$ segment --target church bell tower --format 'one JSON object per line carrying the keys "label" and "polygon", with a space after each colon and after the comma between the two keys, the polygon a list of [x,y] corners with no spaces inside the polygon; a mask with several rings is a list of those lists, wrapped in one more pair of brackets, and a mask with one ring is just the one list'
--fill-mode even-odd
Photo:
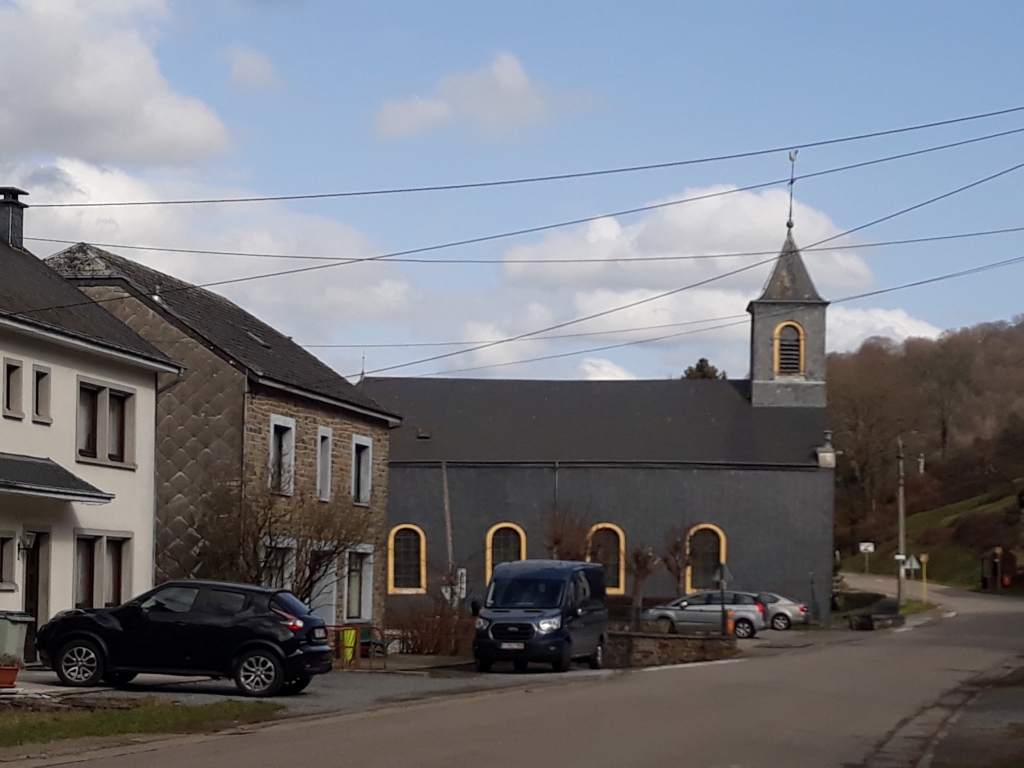
{"label": "church bell tower", "polygon": [[751,315],[751,402],[754,407],[801,407],[824,408],[826,404],[826,376],[825,343],[827,302],[820,297],[808,273],[792,235],[792,219],[790,219],[785,243],[761,296],[748,305],[747,310]]}

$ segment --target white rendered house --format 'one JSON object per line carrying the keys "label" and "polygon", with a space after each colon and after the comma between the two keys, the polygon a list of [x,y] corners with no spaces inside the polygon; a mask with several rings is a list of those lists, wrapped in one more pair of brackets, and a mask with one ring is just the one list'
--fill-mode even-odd
{"label": "white rendered house", "polygon": [[[37,627],[60,610],[116,604],[152,586],[155,503],[155,406],[159,375],[172,380],[181,368],[22,247],[21,226],[24,204],[18,201],[21,190],[0,187],[0,611],[23,611],[35,617]],[[26,649],[29,660],[35,657],[31,644],[34,626]]]}

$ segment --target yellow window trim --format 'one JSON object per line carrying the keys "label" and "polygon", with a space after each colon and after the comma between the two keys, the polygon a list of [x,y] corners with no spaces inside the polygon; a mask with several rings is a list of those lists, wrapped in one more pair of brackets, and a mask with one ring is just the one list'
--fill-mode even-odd
{"label": "yellow window trim", "polygon": [[[776,376],[805,375],[805,332],[802,326],[798,323],[794,321],[785,321],[777,326],[774,332],[773,355],[773,369]],[[782,330],[787,327],[793,327],[798,331],[800,347],[800,357],[799,372],[795,373],[782,373],[780,370],[780,339]]]}
{"label": "yellow window trim", "polygon": [[618,587],[606,587],[606,593],[610,595],[625,595],[626,559],[626,537],[622,528],[612,523],[597,523],[589,529],[587,537],[588,547],[587,562],[591,562],[590,546],[594,535],[598,531],[603,529],[610,530],[617,534],[619,543],[618,576]]}
{"label": "yellow window trim", "polygon": [[493,562],[492,543],[494,534],[500,529],[507,528],[514,530],[518,533],[520,544],[520,560],[526,560],[527,544],[527,538],[525,530],[516,523],[505,521],[492,526],[487,532],[486,537],[485,564],[486,581],[489,583],[491,578],[493,567]]}
{"label": "yellow window trim", "polygon": [[[419,526],[412,524],[400,524],[391,529],[388,539],[388,564],[387,579],[388,593],[397,595],[402,594],[427,594],[426,583],[426,537],[424,532]],[[420,588],[396,588],[394,584],[394,542],[396,533],[402,530],[413,530],[418,534],[420,543]]]}
{"label": "yellow window trim", "polygon": [[[686,544],[686,553],[687,561],[689,564],[690,550],[690,541],[692,536],[697,532],[701,530],[713,530],[719,537],[719,561],[723,564],[727,562],[727,539],[723,529],[716,525],[708,523],[703,523],[692,526],[687,535]],[[685,594],[691,594],[698,591],[692,587],[692,566],[687,564],[685,571]]]}

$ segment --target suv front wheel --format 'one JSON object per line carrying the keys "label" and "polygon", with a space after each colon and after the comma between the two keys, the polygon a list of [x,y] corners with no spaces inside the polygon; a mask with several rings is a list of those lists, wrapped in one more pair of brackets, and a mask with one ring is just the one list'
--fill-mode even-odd
{"label": "suv front wheel", "polygon": [[66,685],[79,687],[99,685],[104,675],[105,664],[101,650],[94,642],[84,639],[70,641],[58,651],[55,659],[54,668],[61,682]]}
{"label": "suv front wheel", "polygon": [[282,663],[273,651],[262,649],[255,649],[246,652],[241,655],[235,665],[234,676],[237,686],[242,693],[248,696],[261,697],[267,697],[275,695],[284,686],[284,672]]}

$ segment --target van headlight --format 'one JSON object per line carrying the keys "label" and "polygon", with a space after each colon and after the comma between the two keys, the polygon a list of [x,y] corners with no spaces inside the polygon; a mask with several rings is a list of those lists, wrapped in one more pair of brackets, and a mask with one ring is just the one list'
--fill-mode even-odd
{"label": "van headlight", "polygon": [[545,633],[557,630],[561,627],[561,618],[559,617],[542,619],[538,622],[539,633]]}
{"label": "van headlight", "polygon": [[489,627],[490,621],[483,617],[477,617],[475,623],[475,629],[481,631],[485,631]]}

